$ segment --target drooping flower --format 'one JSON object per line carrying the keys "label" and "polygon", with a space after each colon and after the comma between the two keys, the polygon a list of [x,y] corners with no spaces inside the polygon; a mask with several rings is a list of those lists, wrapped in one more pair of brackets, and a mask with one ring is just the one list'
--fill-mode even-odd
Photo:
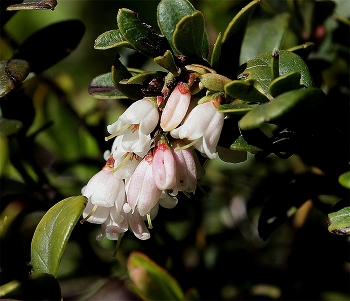
{"label": "drooping flower", "polygon": [[189,86],[185,83],[179,82],[175,88],[170,95],[163,110],[161,117],[160,124],[161,128],[165,131],[170,131],[176,128],[182,121],[188,109],[190,102],[191,98],[191,94]]}
{"label": "drooping flower", "polygon": [[171,136],[177,139],[186,139],[192,141],[195,148],[205,155],[210,159],[216,158],[216,148],[223,125],[224,119],[224,114],[217,111],[217,102],[209,101],[197,105],[189,114],[182,125],[170,132]]}
{"label": "drooping flower", "polygon": [[160,197],[162,191],[156,186],[153,175],[152,166],[153,160],[153,156],[150,151],[142,160],[137,167],[131,177],[127,182],[126,187],[127,202],[131,209],[133,214],[136,209],[141,216],[146,216],[144,215],[150,214],[151,209],[156,205]]}
{"label": "drooping flower", "polygon": [[173,188],[176,183],[176,166],[172,148],[167,144],[165,137],[161,137],[158,141],[154,150],[154,154],[152,166],[153,177],[156,185],[160,190],[164,190]]}

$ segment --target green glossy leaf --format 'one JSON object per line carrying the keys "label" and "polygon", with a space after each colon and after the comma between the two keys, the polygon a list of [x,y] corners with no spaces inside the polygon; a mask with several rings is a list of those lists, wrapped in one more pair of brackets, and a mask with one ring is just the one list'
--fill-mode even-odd
{"label": "green glossy leaf", "polygon": [[103,50],[118,47],[116,48],[123,47],[133,48],[132,45],[127,41],[124,38],[119,29],[115,29],[117,30],[111,30],[103,33],[97,37],[94,43],[94,48],[99,50]]}
{"label": "green glossy leaf", "polygon": [[265,94],[260,92],[257,88],[259,84],[254,80],[245,80],[247,81],[239,80],[234,80],[229,83],[225,85],[225,92],[229,95],[235,98],[237,98],[248,102],[261,103],[268,102],[269,100]]}
{"label": "green glossy leaf", "polygon": [[212,67],[212,68],[217,69],[219,66],[221,54],[221,47],[222,39],[222,35],[220,32],[217,37],[216,41],[214,44],[211,56],[210,63]]}
{"label": "green glossy leaf", "polygon": [[21,129],[23,125],[21,121],[8,119],[0,118],[0,135],[9,136],[15,134]]}
{"label": "green glossy leaf", "polygon": [[162,33],[167,39],[174,53],[178,53],[177,52],[173,39],[173,36],[176,26],[180,20],[187,16],[192,15],[196,10],[190,2],[186,0],[162,0],[159,4],[157,8],[157,17],[158,25]]}
{"label": "green glossy leaf", "polygon": [[211,91],[224,91],[224,86],[231,82],[231,79],[228,78],[219,74],[213,73],[207,73],[205,74],[204,74],[199,77],[200,81],[204,86],[206,88]]}
{"label": "green glossy leaf", "polygon": [[[268,94],[268,88],[272,80],[273,80],[271,72],[271,52],[267,52],[260,55],[249,61],[245,64],[240,67],[245,69],[238,75],[238,78],[250,79],[254,79],[259,82],[264,92]],[[282,76],[288,74],[288,73],[298,71],[301,75],[301,82],[300,84],[306,87],[312,87],[312,78],[309,71],[307,66],[300,56],[294,53],[284,50],[279,50],[279,75]]]}
{"label": "green glossy leaf", "polygon": [[328,216],[328,231],[334,234],[343,235],[349,235],[350,233],[350,206],[341,209],[335,212],[329,213]]}
{"label": "green glossy leaf", "polygon": [[205,27],[204,16],[200,11],[196,11],[192,14],[184,17],[177,23],[175,30],[173,34],[173,43],[177,51],[182,54],[186,56],[197,58],[204,58],[208,55],[208,51],[202,54],[204,36],[205,36]]}
{"label": "green glossy leaf", "polygon": [[254,10],[261,0],[254,0],[247,5],[239,11],[229,24],[224,33],[222,38],[221,47],[220,61],[218,69],[218,73],[222,74],[228,77],[233,78],[235,77],[239,64],[239,58],[241,50],[241,47],[245,33],[248,22]]}
{"label": "green glossy leaf", "polygon": [[122,93],[129,98],[135,100],[141,99],[143,96],[140,85],[128,84],[122,84],[119,82],[127,80],[133,76],[131,72],[124,66],[116,55],[111,69],[112,79],[114,86]]}
{"label": "green glossy leaf", "polygon": [[308,120],[308,115],[312,115],[314,108],[325,104],[325,95],[323,91],[317,88],[306,88],[304,89],[294,90],[281,94],[270,102],[258,106],[243,116],[239,123],[242,130],[248,130],[260,127],[264,123],[282,124],[285,125],[292,123],[305,122],[304,118]]}
{"label": "green glossy leaf", "polygon": [[339,183],[346,188],[350,189],[350,171],[344,173],[339,176]]}
{"label": "green glossy leaf", "polygon": [[306,43],[287,49],[289,51],[294,53],[298,55],[304,60],[306,60],[314,48],[315,44],[311,42],[306,42]]}
{"label": "green glossy leaf", "polygon": [[184,294],[181,288],[174,278],[170,275],[162,268],[145,255],[139,252],[133,252],[128,259],[127,266],[130,276],[138,290],[144,300],[184,300]]}
{"label": "green glossy leaf", "polygon": [[38,1],[32,0],[26,0],[22,3],[14,4],[7,7],[6,10],[10,11],[25,10],[45,10],[47,9],[54,10],[57,4],[57,1],[55,0],[36,0]]}
{"label": "green glossy leaf", "polygon": [[248,27],[245,35],[243,40],[242,47],[240,55],[240,64],[252,59],[258,55],[269,51],[271,52],[275,48],[280,48],[283,39],[289,23],[290,15],[289,13],[282,13],[266,21],[260,22]]}
{"label": "green glossy leaf", "polygon": [[31,246],[31,261],[34,271],[38,273],[47,273],[56,276],[65,247],[72,231],[81,215],[85,207],[87,201],[84,196],[78,196],[74,197],[70,197],[63,200],[51,207],[40,221],[33,235]]}
{"label": "green glossy leaf", "polygon": [[244,136],[239,136],[232,144],[230,147],[231,150],[242,151],[247,151],[253,153],[254,153],[261,150],[260,148],[249,144],[247,142],[243,137]]}
{"label": "green glossy leaf", "polygon": [[288,73],[273,80],[270,84],[268,90],[272,97],[276,97],[281,94],[288,91],[298,89],[300,88],[300,82],[301,76],[300,72],[296,71],[295,71]]}
{"label": "green glossy leaf", "polygon": [[89,94],[95,98],[102,99],[127,99],[128,97],[126,96],[115,87],[112,79],[112,75],[110,71],[109,73],[103,74],[98,76],[93,79],[88,88],[88,90]]}
{"label": "green glossy leaf", "polygon": [[167,50],[164,55],[154,58],[155,63],[164,68],[176,76],[180,74],[181,70],[177,65],[176,65],[174,57],[171,51],[169,50]]}
{"label": "green glossy leaf", "polygon": [[163,36],[155,32],[152,27],[144,23],[138,18],[138,14],[134,11],[127,9],[123,8],[119,10],[117,16],[117,21],[118,27],[121,33],[126,40],[137,50],[142,53],[153,58],[163,55],[169,48],[168,40]]}
{"label": "green glossy leaf", "polygon": [[236,103],[220,105],[218,108],[218,111],[222,113],[229,114],[234,114],[243,115],[250,111],[258,105],[259,104],[249,104],[245,102],[241,103]]}
{"label": "green glossy leaf", "polygon": [[25,60],[29,63],[32,72],[38,74],[49,68],[70,54],[78,45],[85,31],[85,27],[80,20],[65,20],[48,26],[42,29],[37,31],[26,39],[19,47],[13,57],[13,58]]}
{"label": "green glossy leaf", "polygon": [[44,273],[35,273],[28,275],[28,279],[26,279],[22,282],[19,280],[14,280],[1,286],[0,289],[0,297],[13,300],[38,300],[36,301],[44,300],[61,301],[61,291],[60,286],[56,278],[50,274]]}
{"label": "green glossy leaf", "polygon": [[30,69],[28,62],[24,60],[14,59],[6,60],[0,61],[0,97],[4,96],[17,86],[28,76]]}

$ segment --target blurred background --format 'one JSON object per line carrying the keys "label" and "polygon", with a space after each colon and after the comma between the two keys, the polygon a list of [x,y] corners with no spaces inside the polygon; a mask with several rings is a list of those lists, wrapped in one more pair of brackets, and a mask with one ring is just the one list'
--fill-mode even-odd
{"label": "blurred background", "polygon": [[[209,162],[205,174],[199,181],[200,189],[190,198],[179,194],[179,204],[172,210],[161,208],[153,224],[150,240],[140,241],[129,232],[124,235],[116,257],[112,256],[116,242],[107,240],[98,242],[94,239],[100,232],[100,226],[86,223],[77,224],[67,245],[59,270],[58,277],[64,300],[109,300],[137,300],[125,287],[129,280],[125,262],[130,253],[136,250],[146,254],[171,273],[185,291],[194,287],[198,292],[201,300],[349,300],[349,238],[328,233],[326,209],[340,199],[334,196],[322,195],[318,207],[311,201],[305,202],[293,216],[280,226],[265,240],[259,237],[258,222],[263,205],[273,192],[278,191],[296,175],[313,169],[294,155],[286,160],[270,155],[259,161],[250,153],[246,161],[239,163],[225,163],[218,158]],[[96,99],[87,92],[93,78],[110,70],[115,50],[94,50],[94,41],[101,33],[116,28],[116,16],[118,9],[124,7],[138,12],[141,20],[158,30],[156,18],[157,1],[76,1],[58,0],[58,6],[52,11],[19,11],[4,26],[0,46],[0,60],[10,59],[14,53],[16,43],[20,44],[33,33],[51,24],[70,19],[80,20],[85,26],[85,32],[77,48],[68,56],[38,76],[27,79],[22,86],[30,101],[14,105],[27,124],[25,136],[34,138],[24,146],[13,139],[0,136],[1,208],[1,220],[6,216],[11,220],[9,232],[1,246],[1,285],[30,270],[30,242],[37,223],[51,206],[64,198],[81,194],[81,189],[94,174],[104,165],[103,154],[112,145],[105,141],[106,125],[116,120],[130,102]],[[338,18],[350,19],[350,5],[347,0],[329,1],[322,5],[317,1],[281,1],[265,0],[254,12],[250,24],[258,26],[281,13],[291,13],[290,24],[280,49],[286,49],[311,40],[316,45],[308,63],[316,85],[326,91],[346,91],[339,97],[349,101],[349,29]],[[191,3],[204,13],[211,44],[239,10],[250,1],[198,0]],[[151,69],[155,66],[143,56],[130,50],[123,50],[120,54],[123,62],[129,67]],[[249,58],[249,53],[242,53],[242,62]],[[300,6],[293,10],[293,3]]]}

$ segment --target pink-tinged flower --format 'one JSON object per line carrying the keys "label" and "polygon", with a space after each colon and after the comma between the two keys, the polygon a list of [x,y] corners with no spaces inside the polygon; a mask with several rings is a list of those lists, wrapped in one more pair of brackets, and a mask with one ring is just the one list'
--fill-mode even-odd
{"label": "pink-tinged flower", "polygon": [[151,153],[148,153],[139,164],[131,177],[127,182],[126,187],[127,202],[134,214],[135,208],[141,216],[149,215],[151,210],[157,203],[161,194],[161,190],[156,186],[153,175],[152,166],[153,161],[153,157]]}
{"label": "pink-tinged flower", "polygon": [[217,111],[216,103],[209,101],[197,105],[189,114],[182,125],[170,132],[171,136],[178,139],[187,139],[193,141],[194,147],[211,159],[217,158],[216,148],[224,122],[224,114]]}
{"label": "pink-tinged flower", "polygon": [[140,215],[137,211],[132,212],[131,214],[131,209],[129,205],[126,203],[124,207],[125,207],[124,211],[129,212],[125,215],[127,215],[128,222],[130,230],[134,233],[135,236],[141,240],[146,240],[150,238],[150,234],[146,226],[144,221]]}
{"label": "pink-tinged flower", "polygon": [[[122,218],[124,218],[120,223],[116,223],[113,219],[112,216],[114,215],[113,211],[117,211],[115,207],[113,207],[110,213],[110,215],[107,219],[101,226],[102,230],[101,231],[102,233],[97,236],[96,240],[100,241],[105,237],[110,240],[117,240],[122,236],[120,235],[128,230],[128,221],[126,217],[126,216]],[[125,213],[121,214],[125,215]]]}
{"label": "pink-tinged flower", "polygon": [[112,157],[111,160],[108,160],[104,168],[92,177],[82,191],[82,194],[88,198],[88,203],[83,213],[83,219],[92,223],[101,224],[105,222],[110,214],[111,208],[114,207],[120,212],[125,201],[125,186],[123,181],[115,177],[112,172],[112,167],[114,161]]}
{"label": "pink-tinged flower", "polygon": [[173,151],[166,141],[163,136],[157,143],[154,150],[154,154],[152,166],[152,169],[154,181],[158,189],[162,190],[171,189],[176,183],[176,168],[174,156]]}
{"label": "pink-tinged flower", "polygon": [[185,143],[180,140],[177,140],[172,144],[174,148],[179,150],[174,152],[174,157],[176,165],[176,184],[173,188],[173,192],[175,195],[179,191],[192,192],[194,193],[196,188],[197,182],[197,169],[194,157],[191,148],[180,149],[185,146]]}
{"label": "pink-tinged flower", "polygon": [[191,94],[189,86],[185,83],[179,82],[175,88],[170,95],[167,101],[161,116],[160,127],[165,131],[170,131],[176,128],[182,121],[188,109],[190,102],[191,98]]}

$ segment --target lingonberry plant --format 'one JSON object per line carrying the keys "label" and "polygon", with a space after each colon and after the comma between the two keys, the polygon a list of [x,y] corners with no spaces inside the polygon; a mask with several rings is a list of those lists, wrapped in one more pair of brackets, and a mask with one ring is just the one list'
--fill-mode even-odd
{"label": "lingonberry plant", "polygon": [[[248,243],[245,252],[264,252],[265,244],[287,223],[295,219],[294,231],[278,237],[294,235],[306,222],[312,207],[316,208],[321,233],[327,227],[326,235],[335,239],[342,264],[349,259],[345,251],[348,246],[343,236],[350,234],[349,107],[349,80],[349,45],[336,35],[336,28],[349,33],[349,15],[338,15],[347,6],[339,2],[323,1],[290,2],[290,7],[270,1],[256,0],[244,4],[215,36],[215,19],[220,18],[212,4],[202,1],[203,13],[187,0],[162,0],[157,3],[156,28],[145,23],[137,12],[127,8],[117,9],[116,27],[99,35],[93,45],[96,50],[115,50],[110,70],[93,78],[88,86],[89,96],[118,107],[118,113],[104,118],[104,128],[93,126],[71,106],[55,82],[41,74],[77,46],[84,32],[84,26],[76,19],[52,25],[37,32],[20,45],[15,45],[4,30],[1,36],[16,49],[12,57],[1,61],[1,139],[9,151],[11,163],[32,193],[14,194],[5,190],[2,194],[1,237],[5,252],[1,255],[1,266],[4,279],[0,291],[0,296],[13,299],[58,300],[83,300],[84,296],[66,298],[58,269],[71,240],[75,239],[80,248],[82,265],[90,269],[94,280],[117,275],[119,290],[127,295],[118,295],[118,290],[99,287],[88,291],[96,301],[103,290],[114,291],[113,299],[174,300],[250,299],[264,296],[273,299],[312,299],[332,300],[327,293],[336,291],[336,298],[347,298],[345,286],[330,286],[313,293],[305,288],[292,292],[298,284],[288,285],[275,279],[257,279],[248,273],[268,272],[262,268],[265,258],[255,257],[256,265],[235,267],[230,258],[247,254],[234,252],[241,238],[229,236],[235,228]],[[55,124],[44,124],[32,134],[27,133],[34,120],[34,109],[24,93],[29,74],[39,82],[46,84],[62,101],[78,123],[96,140],[101,152],[96,173],[74,172],[74,191],[81,191],[72,197],[41,169],[35,154],[35,137]],[[11,253],[16,219],[22,220],[28,207],[32,213],[38,208],[45,211],[31,236],[30,261],[25,267],[22,260],[16,269],[15,260],[5,261],[21,252]],[[36,1],[20,3],[14,2],[7,5],[5,24],[11,12],[23,9],[54,9],[55,1]],[[331,67],[322,65],[321,56],[328,52],[335,58]],[[133,66],[133,60],[124,58],[132,55],[143,58],[143,66]],[[329,20],[336,23],[328,36],[325,32]],[[234,273],[243,274],[245,282],[230,274],[231,266]],[[263,176],[261,166],[271,166]],[[180,268],[175,268],[181,257],[185,258]],[[9,177],[3,176],[3,183],[10,185]],[[196,275],[198,279],[191,281],[187,274]],[[348,262],[342,273],[349,275]],[[336,75],[340,78],[333,83],[329,78]],[[267,179],[258,183],[255,177]],[[282,165],[275,172],[273,165]],[[259,15],[265,22],[257,22]],[[269,254],[269,261],[277,256]],[[52,52],[42,50],[49,46]],[[107,279],[103,284],[114,283]],[[129,286],[126,294],[124,284]]]}

